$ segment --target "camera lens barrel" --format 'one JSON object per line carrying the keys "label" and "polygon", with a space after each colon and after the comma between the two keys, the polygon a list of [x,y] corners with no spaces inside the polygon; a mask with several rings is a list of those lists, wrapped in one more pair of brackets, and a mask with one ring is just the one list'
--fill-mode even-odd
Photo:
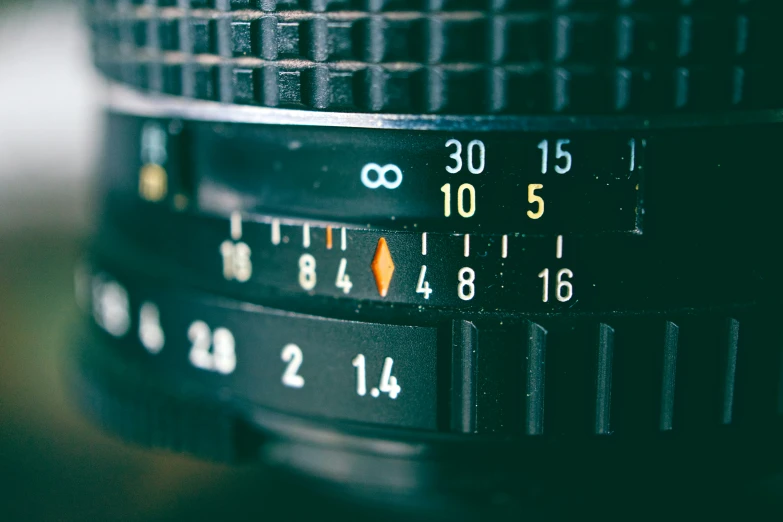
{"label": "camera lens barrel", "polygon": [[110,78],[104,154],[96,184],[99,223],[84,265],[77,272],[77,293],[94,326],[78,352],[85,405],[111,428],[137,440],[221,458],[258,455],[310,475],[391,491],[498,491],[557,478],[565,465],[575,478],[685,469],[716,476],[775,467],[782,384],[778,317],[781,251],[774,246],[781,179],[775,175],[775,151],[783,136],[774,69],[772,3],[752,1],[530,1],[515,2],[184,2],[165,4],[97,1],[89,11],[99,69]]}
{"label": "camera lens barrel", "polygon": [[128,2],[95,0],[90,15],[98,66],[109,78],[148,91],[227,103],[354,112],[420,114],[627,114],[780,108],[780,80],[776,67],[781,37],[777,28],[777,4],[772,0],[681,1],[677,0],[523,0],[517,1],[427,0],[325,2],[317,1],[285,2]]}

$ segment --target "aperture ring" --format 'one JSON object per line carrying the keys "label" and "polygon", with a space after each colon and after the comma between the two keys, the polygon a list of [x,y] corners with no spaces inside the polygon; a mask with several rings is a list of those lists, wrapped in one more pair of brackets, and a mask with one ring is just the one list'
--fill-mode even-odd
{"label": "aperture ring", "polygon": [[685,434],[701,434],[725,425],[750,426],[773,422],[777,414],[777,390],[779,348],[763,342],[775,326],[758,310],[643,318],[548,319],[511,326],[455,320],[416,326],[339,320],[289,313],[188,290],[98,264],[78,274],[83,304],[97,326],[104,331],[106,341],[95,349],[108,350],[140,367],[150,380],[177,384],[178,389],[200,389],[230,409],[245,403],[327,422],[348,422],[418,431],[427,439],[427,433],[528,435],[587,438],[594,434],[642,438],[673,430]]}

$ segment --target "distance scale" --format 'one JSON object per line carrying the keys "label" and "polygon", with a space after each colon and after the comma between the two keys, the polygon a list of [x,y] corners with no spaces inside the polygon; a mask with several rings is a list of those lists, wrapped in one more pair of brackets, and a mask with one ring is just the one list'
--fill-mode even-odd
{"label": "distance scale", "polygon": [[[551,230],[584,230],[596,228],[622,235],[640,235],[642,180],[646,139],[613,134],[583,135],[583,141],[491,133],[470,141],[431,133],[340,129],[279,128],[245,125],[231,126],[120,116],[110,117],[111,133],[131,138],[110,140],[120,168],[111,168],[107,183],[109,220],[151,250],[177,260],[194,271],[247,287],[273,284],[282,291],[421,305],[555,309],[586,300],[600,277],[572,264],[581,248],[580,233],[547,233]],[[412,150],[402,162],[386,163],[402,146]],[[310,214],[321,218],[341,215],[340,223],[306,218]],[[295,219],[258,214],[276,209]],[[529,233],[496,233],[492,230],[529,229]],[[598,200],[605,201],[602,212],[591,208]],[[477,230],[473,233],[443,232],[452,229]],[[354,158],[378,158],[377,163]],[[579,277],[586,283],[579,293]],[[405,145],[416,139],[416,148]]]}
{"label": "distance scale", "polygon": [[[161,120],[115,115],[110,117],[105,172],[100,189],[106,194],[102,236],[97,242],[110,257],[120,245],[174,263],[200,285],[259,303],[271,295],[318,296],[420,307],[451,307],[483,313],[585,312],[687,307],[754,300],[764,282],[751,263],[752,234],[734,234],[731,241],[745,245],[726,251],[722,246],[723,231],[756,225],[763,206],[743,206],[741,212],[714,212],[714,208],[767,198],[775,192],[748,180],[726,182],[724,177],[745,168],[781,133],[770,126],[738,134],[732,129],[669,131],[647,135],[633,131],[574,134],[568,139],[540,133],[482,133],[481,139],[441,132],[266,126]],[[626,226],[607,225],[602,212],[584,209],[601,197]],[[392,162],[391,152],[406,144],[410,163]],[[499,192],[496,205],[480,203],[484,188]],[[552,182],[566,184],[549,199],[536,186],[552,187]],[[266,204],[282,194],[287,198],[279,213],[261,213],[278,207]],[[726,281],[724,266],[749,268],[732,270],[739,275]],[[682,262],[706,257],[720,261],[708,264]],[[337,194],[328,192],[336,183],[344,186]],[[340,215],[340,221],[310,217]],[[651,177],[646,164],[654,163],[656,176]],[[352,204],[369,198],[368,208]],[[639,270],[654,261],[654,271]],[[483,207],[491,217],[479,218]],[[513,195],[515,204],[502,203]],[[463,231],[449,224],[462,223]]]}
{"label": "distance scale", "polygon": [[123,156],[139,160],[139,195],[149,202],[162,201],[171,183],[175,193],[170,200],[175,207],[194,206],[202,213],[225,215],[238,210],[244,214],[295,216],[300,218],[398,230],[417,229],[435,232],[521,234],[641,233],[646,139],[641,133],[575,133],[567,137],[537,133],[458,133],[198,123],[112,116],[110,132],[123,136]]}

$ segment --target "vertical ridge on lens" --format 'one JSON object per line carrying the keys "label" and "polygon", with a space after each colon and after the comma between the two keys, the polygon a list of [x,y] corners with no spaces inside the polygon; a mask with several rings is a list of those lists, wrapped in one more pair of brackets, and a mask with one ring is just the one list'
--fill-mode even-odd
{"label": "vertical ridge on lens", "polygon": [[722,392],[720,412],[721,412],[721,423],[728,424],[732,422],[737,359],[738,346],[739,340],[739,322],[732,318],[727,320],[726,325],[726,334],[725,343],[723,347],[723,359]]}
{"label": "vertical ridge on lens", "polygon": [[527,328],[527,350],[525,367],[524,432],[529,435],[538,435],[543,434],[544,422],[544,397],[546,344],[548,331],[542,326],[530,321]]}
{"label": "vertical ridge on lens", "polygon": [[595,375],[595,399],[594,432],[598,434],[607,434],[611,433],[610,421],[611,405],[613,358],[615,330],[607,324],[601,323],[598,328]]}
{"label": "vertical ridge on lens", "polygon": [[663,362],[661,372],[660,418],[659,423],[659,429],[663,431],[670,431],[673,427],[676,371],[679,331],[679,326],[670,321],[666,321],[664,329],[664,341]]}
{"label": "vertical ridge on lens", "polygon": [[471,322],[463,320],[454,320],[452,324],[452,337],[451,400],[450,425],[451,431],[466,433],[475,433],[477,429],[477,378],[478,332],[476,328]]}

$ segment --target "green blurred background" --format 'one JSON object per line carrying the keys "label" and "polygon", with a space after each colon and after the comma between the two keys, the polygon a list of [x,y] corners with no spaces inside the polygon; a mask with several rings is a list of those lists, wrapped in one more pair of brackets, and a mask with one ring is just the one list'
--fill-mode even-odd
{"label": "green blurred background", "polygon": [[[89,181],[94,174],[95,147],[101,134],[100,99],[102,85],[90,67],[86,35],[80,21],[79,2],[28,1],[0,2],[0,521],[141,520],[230,520],[267,519],[286,499],[274,476],[259,467],[231,467],[201,462],[191,458],[129,446],[98,431],[79,414],[67,389],[64,374],[68,345],[79,319],[72,295],[72,272],[90,228]],[[293,515],[309,508],[294,506]]]}

